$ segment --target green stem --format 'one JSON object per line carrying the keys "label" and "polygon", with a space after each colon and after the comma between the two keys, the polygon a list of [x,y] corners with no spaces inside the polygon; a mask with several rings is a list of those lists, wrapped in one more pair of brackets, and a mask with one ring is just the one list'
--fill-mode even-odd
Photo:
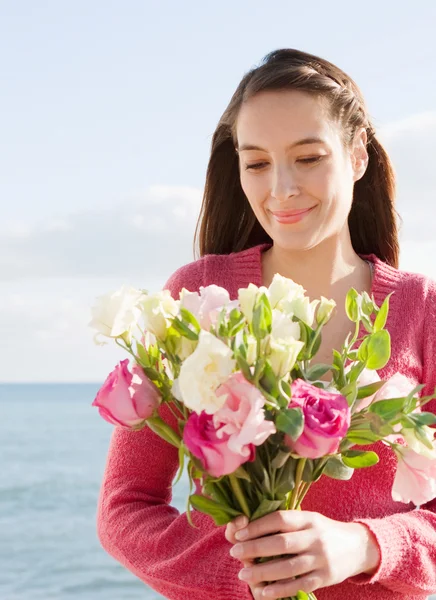
{"label": "green stem", "polygon": [[231,474],[228,476],[232,490],[235,495],[244,514],[250,519],[251,515],[247,502],[240,485],[238,478]]}
{"label": "green stem", "polygon": [[307,458],[299,458],[296,470],[295,485],[293,489],[287,506],[288,510],[296,509],[297,505],[297,501],[298,495],[300,491],[300,486],[305,465]]}

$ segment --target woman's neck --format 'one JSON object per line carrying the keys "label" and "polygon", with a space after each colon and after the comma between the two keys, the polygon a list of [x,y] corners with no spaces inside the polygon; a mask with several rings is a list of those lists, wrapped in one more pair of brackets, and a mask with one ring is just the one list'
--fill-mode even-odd
{"label": "woman's neck", "polygon": [[371,286],[371,270],[369,266],[353,249],[351,244],[332,244],[325,243],[309,250],[295,252],[281,248],[275,244],[262,254],[262,269],[263,285],[269,286],[276,272],[302,285],[310,298],[318,298],[322,296],[342,300],[350,288],[354,287],[359,293],[365,290],[369,293]]}

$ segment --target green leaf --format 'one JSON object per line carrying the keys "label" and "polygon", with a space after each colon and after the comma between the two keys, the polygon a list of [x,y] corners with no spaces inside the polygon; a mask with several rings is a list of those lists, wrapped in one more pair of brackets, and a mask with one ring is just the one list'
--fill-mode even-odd
{"label": "green leaf", "polygon": [[394,399],[381,400],[373,403],[367,408],[370,412],[380,416],[384,421],[390,421],[395,419],[401,416],[406,400],[405,398],[392,398]]}
{"label": "green leaf", "polygon": [[345,306],[347,315],[349,319],[353,322],[357,322],[359,318],[359,313],[358,298],[359,296],[357,292],[354,288],[351,288],[347,294]]}
{"label": "green leaf", "polygon": [[178,452],[179,460],[179,468],[177,476],[172,485],[176,485],[180,479],[182,475],[184,469],[185,449],[184,445],[181,441]]}
{"label": "green leaf", "polygon": [[374,328],[372,323],[370,319],[364,315],[362,315],[361,318],[361,320],[363,324],[366,331],[370,334],[371,334],[374,332]]}
{"label": "green leaf", "polygon": [[283,450],[284,449],[279,449],[276,455],[271,462],[271,464],[272,468],[277,469],[278,469],[282,468],[290,456],[290,451],[289,449]]}
{"label": "green leaf", "polygon": [[253,377],[249,365],[243,356],[238,350],[235,354],[236,361],[239,368],[242,372],[245,378],[249,381],[251,381]]}
{"label": "green leaf", "polygon": [[179,448],[181,443],[181,439],[179,435],[167,424],[159,417],[149,417],[146,421],[147,425],[158,435],[165,440],[174,446]]}
{"label": "green leaf", "polygon": [[369,429],[363,430],[349,430],[346,436],[347,440],[356,445],[363,445],[361,446],[373,444],[380,440],[380,436],[374,433]]}
{"label": "green leaf", "polygon": [[222,525],[226,524],[242,513],[206,497],[196,494],[190,495],[190,502],[195,509],[205,514],[209,515],[213,518],[216,525]]}
{"label": "green leaf", "polygon": [[201,328],[199,323],[195,316],[188,310],[185,308],[181,308],[180,312],[184,320],[186,321],[193,326],[196,332],[199,333]]}
{"label": "green leaf", "polygon": [[334,374],[334,379],[336,384],[339,389],[345,386],[346,382],[345,375],[343,360],[341,355],[338,351],[334,349],[333,352],[333,365],[338,370],[332,374]]}
{"label": "green leaf", "polygon": [[342,460],[345,465],[349,467],[354,469],[359,468],[363,468],[372,466],[378,463],[379,459],[378,455],[374,451],[370,451],[349,450],[342,453]]}
{"label": "green leaf", "polygon": [[351,407],[353,404],[357,396],[357,386],[356,382],[352,382],[344,386],[340,391],[340,392],[347,400],[349,406]]}
{"label": "green leaf", "polygon": [[276,477],[274,493],[278,495],[282,494],[286,494],[290,491],[294,489],[295,485],[295,476],[297,464],[298,460],[289,455],[288,460],[280,470]]}
{"label": "green leaf", "polygon": [[272,327],[272,312],[268,297],[264,292],[258,294],[254,303],[252,325],[253,335],[258,339],[262,339],[267,335],[271,333]]}
{"label": "green leaf", "polygon": [[385,381],[378,381],[380,382],[375,382],[371,384],[358,388],[357,395],[357,399],[360,400],[368,397],[371,396],[377,392],[385,383]]}
{"label": "green leaf", "polygon": [[262,376],[259,382],[263,389],[274,396],[278,395],[279,391],[277,383],[277,379],[271,366],[267,360],[264,365]]}
{"label": "green leaf", "polygon": [[339,456],[333,456],[328,459],[323,473],[327,476],[334,479],[341,480],[350,480],[354,472],[353,468],[351,468],[345,465],[344,464]]}
{"label": "green leaf", "polygon": [[251,517],[251,522],[266,515],[276,511],[280,506],[282,502],[281,500],[273,500],[263,499]]}
{"label": "green leaf", "polygon": [[366,317],[370,317],[374,311],[374,304],[372,300],[366,291],[364,291],[361,297],[362,298],[361,305],[362,311],[365,316],[366,314]]}
{"label": "green leaf", "polygon": [[380,330],[369,337],[367,351],[368,349],[368,357],[366,365],[368,369],[378,370],[383,368],[389,361],[391,352],[390,335],[387,330]]}
{"label": "green leaf", "polygon": [[315,365],[310,367],[306,374],[308,379],[312,381],[314,381],[318,380],[329,371],[332,369],[332,365],[325,364],[321,363]]}
{"label": "green leaf", "polygon": [[415,430],[415,435],[418,440],[425,446],[431,450],[435,449],[434,448],[432,441],[430,441],[425,431],[421,427],[417,427]]}
{"label": "green leaf", "polygon": [[391,293],[385,299],[381,307],[380,308],[374,323],[374,331],[377,332],[382,330],[385,326],[387,320],[389,309],[389,304]]}
{"label": "green leaf", "polygon": [[436,414],[431,413],[427,412],[423,412],[419,413],[413,413],[409,415],[409,418],[413,420],[417,425],[424,426],[430,426],[436,424]]}
{"label": "green leaf", "polygon": [[275,420],[275,424],[278,430],[283,432],[289,435],[293,441],[296,441],[302,433],[304,428],[304,416],[301,408],[297,407],[296,408],[284,409],[278,414]]}
{"label": "green leaf", "polygon": [[187,325],[177,317],[172,318],[172,327],[179,333],[184,337],[193,341],[198,341],[199,337],[198,333],[189,328],[189,326]]}
{"label": "green leaf", "polygon": [[141,364],[145,367],[150,367],[151,363],[149,355],[147,351],[143,345],[137,342],[136,347],[137,351],[139,360]]}
{"label": "green leaf", "polygon": [[368,358],[368,347],[370,336],[366,336],[360,345],[358,349],[357,359],[361,362],[365,364]]}
{"label": "green leaf", "polygon": [[233,473],[237,478],[246,480],[251,483],[251,479],[249,475],[246,471],[242,466],[239,466]]}
{"label": "green leaf", "polygon": [[298,600],[310,600],[310,598],[308,594],[301,590],[297,591],[296,599]]}

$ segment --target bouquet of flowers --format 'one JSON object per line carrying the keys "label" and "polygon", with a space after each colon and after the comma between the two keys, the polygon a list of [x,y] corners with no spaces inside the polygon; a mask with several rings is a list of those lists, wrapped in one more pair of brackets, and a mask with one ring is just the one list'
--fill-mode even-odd
{"label": "bouquet of flowers", "polygon": [[[436,416],[421,409],[436,395],[420,397],[423,385],[415,387],[399,372],[386,382],[376,374],[390,359],[390,337],[386,327],[390,295],[379,308],[371,296],[351,289],[346,298],[346,312],[355,329],[340,349],[333,350],[331,365],[314,362],[322,341],[322,330],[333,314],[336,303],[323,297],[311,302],[300,285],[277,274],[268,288],[251,285],[238,291],[238,300],[231,301],[227,291],[215,285],[200,288],[199,292],[182,291],[176,301],[167,289],[155,294],[125,286],[116,292],[98,298],[90,325],[98,331],[94,341],[99,344],[99,335],[109,337],[130,354],[133,363],[129,371],[129,359],[121,361],[107,379],[93,402],[104,419],[118,426],[137,430],[146,426],[178,449],[180,478],[186,463],[190,486],[186,514],[192,526],[191,507],[211,516],[217,525],[224,525],[242,513],[251,521],[277,510],[299,509],[309,489],[321,476],[349,480],[355,469],[371,467],[379,461],[376,451],[364,448],[379,441],[390,446],[399,461],[392,492],[393,500],[420,505],[436,497],[436,447],[434,439]],[[159,415],[161,404],[166,404],[178,424],[175,430]],[[299,592],[298,598],[315,599],[315,595]],[[192,493],[194,481],[199,482],[201,493]]]}

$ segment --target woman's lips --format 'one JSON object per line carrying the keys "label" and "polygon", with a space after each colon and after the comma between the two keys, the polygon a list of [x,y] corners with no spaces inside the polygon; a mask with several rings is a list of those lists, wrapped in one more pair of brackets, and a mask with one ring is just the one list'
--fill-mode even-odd
{"label": "woman's lips", "polygon": [[312,211],[315,207],[311,207],[307,209],[303,209],[296,211],[278,211],[272,212],[273,217],[280,223],[294,223],[299,221],[303,219],[308,213]]}

